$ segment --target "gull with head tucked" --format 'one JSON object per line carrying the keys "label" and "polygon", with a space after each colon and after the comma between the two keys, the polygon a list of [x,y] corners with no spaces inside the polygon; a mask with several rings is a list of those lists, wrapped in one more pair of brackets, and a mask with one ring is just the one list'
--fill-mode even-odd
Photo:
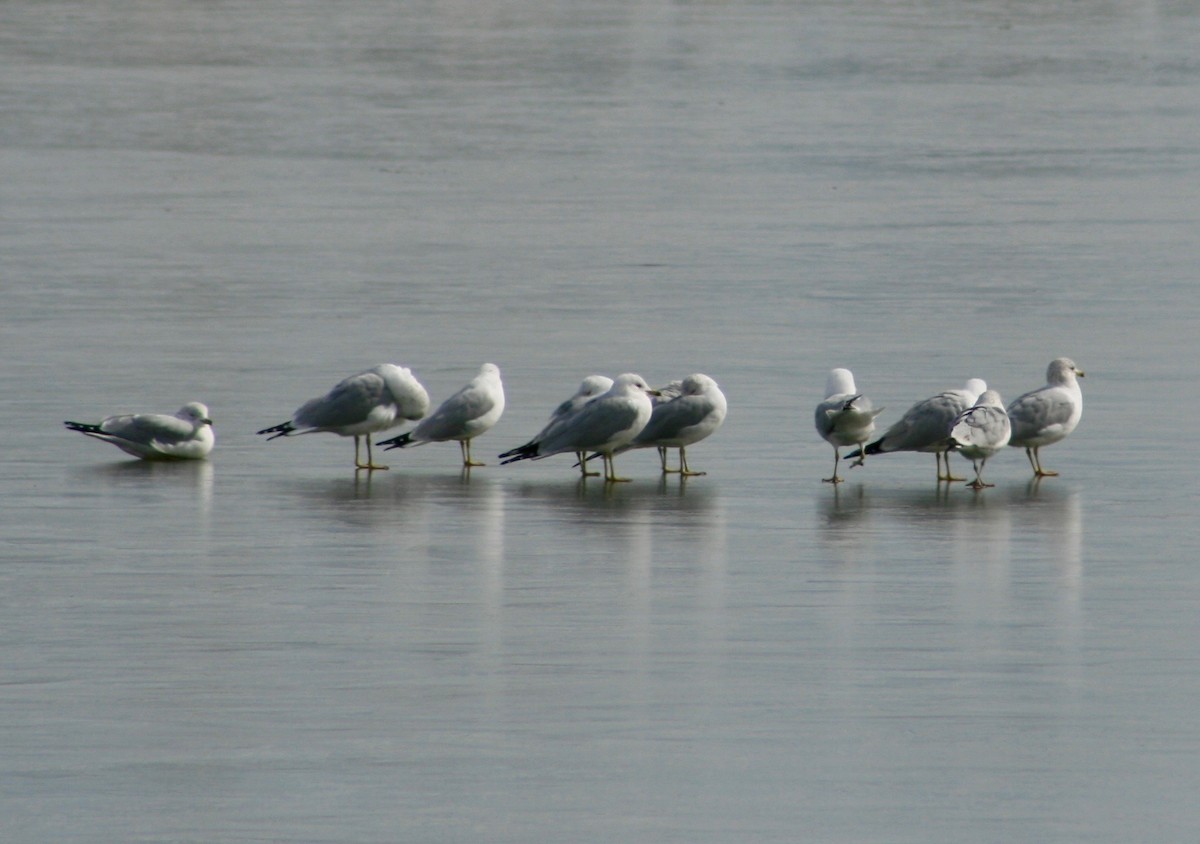
{"label": "gull with head tucked", "polygon": [[1081,389],[1076,377],[1084,377],[1084,373],[1070,358],[1057,358],[1049,364],[1047,372],[1047,385],[1019,396],[1006,408],[1013,431],[1008,445],[1024,448],[1036,478],[1058,475],[1056,471],[1046,470],[1041,466],[1039,454],[1040,447],[1058,442],[1068,436],[1077,426],[1080,420],[1083,406]]}
{"label": "gull with head tucked", "polygon": [[[424,417],[429,407],[429,398],[424,388],[407,368],[391,364],[380,364],[361,373],[345,378],[324,395],[310,400],[297,409],[289,421],[258,431],[258,435],[271,434],[267,439],[320,432],[328,432],[343,436],[353,436],[355,444],[355,465],[357,469],[382,470],[388,466],[373,464],[369,434],[389,429],[406,421],[415,421]],[[361,463],[359,441],[366,437],[367,463]]]}
{"label": "gull with head tucked", "polygon": [[860,446],[858,460],[853,465],[863,465],[862,447],[868,440],[875,427],[874,420],[884,408],[873,409],[870,399],[857,391],[853,375],[849,369],[835,368],[828,375],[826,387],[826,398],[818,404],[815,413],[815,425],[818,433],[834,447],[835,459],[833,476],[822,480],[835,484],[843,481],[837,473],[840,457],[838,449],[843,446]]}
{"label": "gull with head tucked", "polygon": [[[617,451],[619,453],[632,449],[657,447],[663,474],[678,473],[683,477],[703,475],[707,473],[691,470],[687,463],[686,447],[707,438],[721,426],[727,414],[727,400],[717,384],[710,376],[697,373],[658,389],[660,397],[652,400],[653,408],[651,416],[646,425],[630,443]],[[678,448],[680,458],[680,469],[670,469],[667,465],[667,452],[668,448]]]}

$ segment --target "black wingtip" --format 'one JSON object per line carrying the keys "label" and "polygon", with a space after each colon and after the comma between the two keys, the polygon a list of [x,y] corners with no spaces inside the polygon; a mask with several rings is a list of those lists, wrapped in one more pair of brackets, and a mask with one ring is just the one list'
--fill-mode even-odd
{"label": "black wingtip", "polygon": [[407,433],[385,440],[379,441],[375,443],[376,447],[384,447],[384,450],[390,450],[399,448],[403,448],[412,443],[412,438],[411,433]]}
{"label": "black wingtip", "polygon": [[530,449],[534,449],[536,454],[536,444],[532,441],[498,455],[499,459],[503,460],[507,458],[522,459],[527,456],[533,456],[528,453]]}
{"label": "black wingtip", "polygon": [[101,433],[100,425],[85,423],[81,423],[73,421],[64,421],[64,425],[70,430],[82,433]]}
{"label": "black wingtip", "polygon": [[268,441],[289,435],[297,429],[289,422],[259,430],[255,433],[258,435],[269,434],[273,434],[273,436],[268,437]]}
{"label": "black wingtip", "polygon": [[498,456],[502,460],[501,465],[505,465],[522,460],[537,457],[538,443],[528,443],[522,446],[504,453]]}
{"label": "black wingtip", "polygon": [[875,455],[884,453],[884,450],[882,446],[882,439],[874,443],[868,444],[863,451],[867,455]]}

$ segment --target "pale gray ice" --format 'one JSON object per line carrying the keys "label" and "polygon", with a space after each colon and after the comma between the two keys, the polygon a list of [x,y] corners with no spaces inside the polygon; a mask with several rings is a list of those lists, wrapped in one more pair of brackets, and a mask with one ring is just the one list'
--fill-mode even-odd
{"label": "pale gray ice", "polygon": [[[310,0],[8,0],[0,4],[0,611],[0,836],[6,844],[153,842],[720,844],[948,844],[1192,842],[1200,825],[1200,519],[1200,443],[1174,427],[1200,415],[1196,306],[1200,243],[1200,7],[1179,0],[688,2],[589,0],[412,3]],[[687,451],[705,478],[664,475],[653,448],[619,454],[620,485],[580,476],[572,455],[463,471],[449,444],[389,453],[391,472],[355,470],[349,442],[330,434],[267,442],[253,433],[381,360],[407,365],[441,402],[489,360],[503,368],[506,410],[474,447],[494,454],[527,442],[588,373],[640,372],[653,385],[703,371],[720,384],[730,410],[719,431]],[[1007,447],[987,460],[984,492],[936,481],[923,455],[878,455],[827,485],[831,447],[812,428],[826,372],[845,365],[878,408],[876,439],[915,402],[977,374],[1006,398],[1042,385],[1047,362],[1063,355],[1086,369],[1087,408],[1071,435],[1040,450],[1060,476],[1034,480],[1022,449]],[[205,461],[141,461],[62,427],[133,410],[171,410],[202,398],[216,423],[217,445]]]}

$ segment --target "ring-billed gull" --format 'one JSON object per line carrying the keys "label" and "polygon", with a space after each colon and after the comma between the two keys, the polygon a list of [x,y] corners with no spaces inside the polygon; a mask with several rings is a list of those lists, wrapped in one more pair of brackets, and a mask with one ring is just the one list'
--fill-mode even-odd
{"label": "ring-billed gull", "polygon": [[[502,459],[516,455],[521,450],[545,438],[560,424],[589,402],[607,392],[613,385],[613,379],[606,376],[593,374],[584,378],[576,392],[557,406],[544,427],[532,438],[522,446],[499,455]],[[586,466],[586,452],[577,452],[578,464],[584,477],[598,475],[598,473],[588,472]]]}
{"label": "ring-billed gull", "polygon": [[820,435],[833,446],[835,454],[834,471],[832,477],[823,480],[834,484],[843,482],[837,473],[840,457],[838,449],[843,446],[860,446],[860,453],[857,462],[851,465],[862,465],[864,457],[861,453],[861,448],[868,440],[875,427],[874,419],[884,409],[873,410],[870,399],[857,391],[853,375],[849,369],[835,368],[828,375],[826,387],[826,398],[818,404],[815,413],[815,426]]}
{"label": "ring-billed gull", "polygon": [[[983,379],[971,378],[962,389],[948,390],[916,403],[878,439],[859,450],[846,455],[846,459],[900,451],[906,451],[935,454],[938,481],[956,481],[965,479],[953,476],[948,455],[947,432],[958,415],[974,405],[987,386]],[[945,456],[945,475],[941,470]]]}
{"label": "ring-billed gull", "polygon": [[[407,368],[391,364],[382,364],[342,380],[325,395],[308,401],[297,410],[289,421],[261,430],[257,434],[273,434],[267,439],[319,432],[328,432],[355,438],[355,468],[372,470],[389,468],[372,462],[370,434],[391,428],[406,421],[415,421],[424,417],[429,407],[429,398],[424,388]],[[367,463],[361,463],[359,455],[359,440],[365,436],[367,441]]]}
{"label": "ring-billed gull", "polygon": [[1084,377],[1084,373],[1070,358],[1057,358],[1050,363],[1047,372],[1047,384],[1036,390],[1021,395],[1009,405],[1007,411],[1012,427],[1012,435],[1008,445],[1024,448],[1035,477],[1054,476],[1058,472],[1044,469],[1040,463],[1039,448],[1057,442],[1068,436],[1079,424],[1083,406],[1081,389],[1076,377]]}
{"label": "ring-billed gull", "polygon": [[980,396],[974,406],[960,414],[950,427],[949,439],[952,449],[958,451],[965,457],[972,460],[976,475],[975,480],[967,485],[976,489],[993,486],[982,481],[982,472],[987,459],[1001,450],[1009,443],[1011,427],[999,393],[989,389]]}
{"label": "ring-billed gull", "polygon": [[[652,401],[652,414],[646,425],[629,444],[620,449],[616,453],[638,448],[657,447],[663,473],[679,473],[683,476],[699,476],[707,473],[689,470],[686,455],[686,447],[707,438],[721,426],[727,414],[727,400],[714,379],[706,375],[698,373],[659,388],[660,398]],[[680,469],[670,469],[667,465],[667,452],[669,448],[679,448]]]}
{"label": "ring-billed gull", "polygon": [[96,424],[68,421],[64,423],[69,429],[112,444],[127,453],[146,460],[202,459],[212,451],[215,440],[208,408],[198,401],[185,404],[175,415],[157,414],[131,414],[111,416]]}
{"label": "ring-billed gull", "polygon": [[471,459],[470,440],[491,429],[502,415],[505,405],[505,397],[499,369],[494,363],[485,363],[471,381],[443,402],[434,413],[424,419],[411,431],[393,438],[375,443],[388,449],[420,445],[432,442],[459,441],[464,468],[486,465]]}
{"label": "ring-billed gull", "polygon": [[656,394],[639,375],[627,373],[619,376],[608,391],[585,404],[553,425],[544,438],[534,440],[505,454],[505,464],[527,459],[540,459],[561,453],[598,452],[603,458],[605,481],[612,482],[629,480],[615,476],[613,453],[633,440],[646,424],[652,413],[651,396]]}

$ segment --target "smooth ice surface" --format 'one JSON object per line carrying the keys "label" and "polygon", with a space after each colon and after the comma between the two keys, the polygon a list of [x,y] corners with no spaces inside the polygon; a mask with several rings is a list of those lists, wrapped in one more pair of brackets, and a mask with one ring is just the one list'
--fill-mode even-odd
{"label": "smooth ice surface", "polygon": [[[1186,2],[623,2],[11,1],[0,4],[0,666],[0,824],[5,842],[837,842],[1192,841],[1200,824],[1200,567],[1198,550],[1196,268],[1200,266],[1200,11]],[[413,369],[437,404],[485,359],[504,370],[508,410],[474,448],[487,458],[522,443],[586,374],[637,371],[654,384],[705,371],[729,397],[727,423],[689,455],[708,476],[661,481],[653,449],[620,456],[625,486],[580,481],[566,458],[458,472],[437,449],[417,449],[373,476],[348,470],[350,443],[327,436],[264,444],[252,433],[349,373],[393,359]],[[1024,454],[1010,448],[988,462],[989,490],[935,487],[926,455],[889,454],[824,485],[830,454],[810,420],[830,368],[849,367],[891,425],[914,402],[976,375],[1007,397],[1042,382],[1047,361],[1063,354],[1087,370],[1081,426],[1042,458],[1062,475],[1031,486]],[[204,400],[216,421],[217,449],[200,464],[146,465],[62,429],[61,421]]]}

